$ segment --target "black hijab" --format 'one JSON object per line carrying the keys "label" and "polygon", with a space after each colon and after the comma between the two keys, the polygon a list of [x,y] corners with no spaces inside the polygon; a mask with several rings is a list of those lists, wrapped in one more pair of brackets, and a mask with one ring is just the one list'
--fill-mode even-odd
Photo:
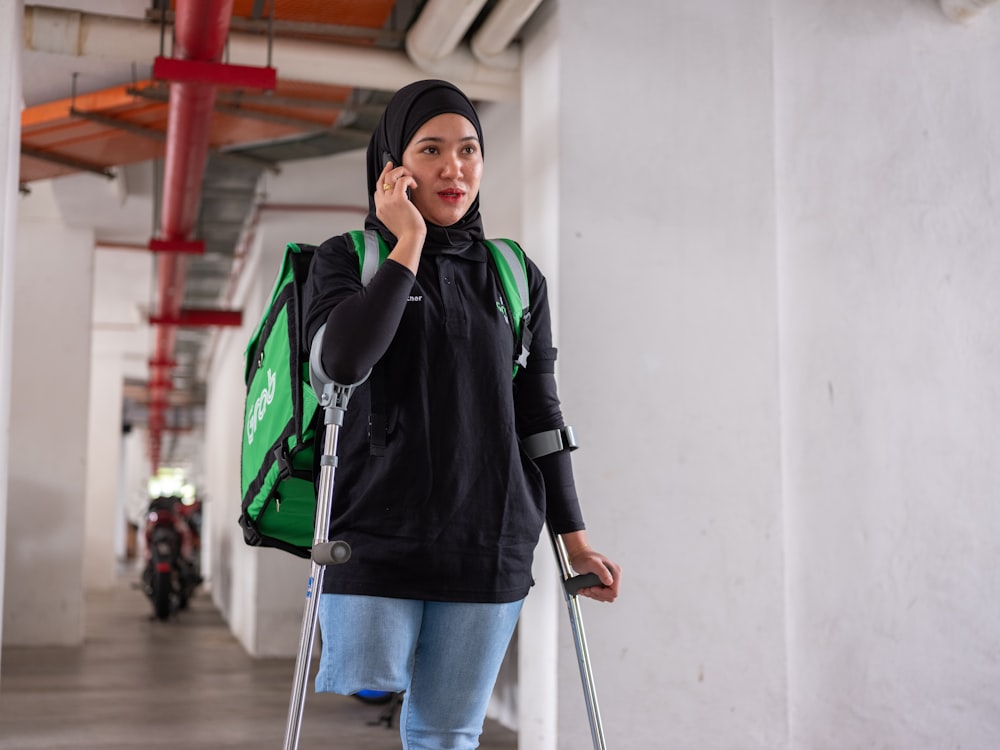
{"label": "black hijab", "polygon": [[[453,85],[443,80],[423,80],[405,86],[394,94],[381,116],[372,135],[367,151],[367,175],[369,206],[366,227],[376,229],[394,246],[396,239],[375,215],[374,191],[382,188],[378,181],[386,160],[382,154],[388,154],[395,166],[399,166],[406,146],[420,127],[433,117],[443,114],[459,114],[471,122],[476,129],[481,151],[483,147],[482,130],[476,110],[466,95]],[[462,252],[484,237],[478,193],[466,214],[457,223],[444,228],[427,221],[427,234],[424,245],[424,252]]]}

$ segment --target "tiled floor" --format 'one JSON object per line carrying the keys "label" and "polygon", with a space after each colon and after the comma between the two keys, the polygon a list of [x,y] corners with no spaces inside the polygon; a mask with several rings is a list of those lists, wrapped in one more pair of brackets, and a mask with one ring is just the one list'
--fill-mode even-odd
{"label": "tiled floor", "polygon": [[[11,647],[3,649],[0,664],[0,750],[214,750],[221,747],[248,750],[282,750],[295,659],[251,659],[239,645],[206,594],[197,595],[189,609],[166,623],[150,619],[151,609],[144,595],[125,580],[112,591],[87,597],[87,635],[83,647]],[[306,699],[299,748],[393,750],[400,748],[397,724],[378,723],[387,708],[367,705],[353,698],[310,692]],[[516,734],[489,721],[481,741],[482,750],[515,750]]]}

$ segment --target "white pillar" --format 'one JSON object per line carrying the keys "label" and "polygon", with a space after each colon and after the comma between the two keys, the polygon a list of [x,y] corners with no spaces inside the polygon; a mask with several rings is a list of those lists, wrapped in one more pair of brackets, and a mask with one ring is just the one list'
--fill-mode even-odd
{"label": "white pillar", "polygon": [[128,474],[126,462],[127,458],[127,436],[124,432],[120,435],[119,444],[118,475],[116,479],[115,504],[115,516],[117,520],[114,536],[114,556],[119,561],[125,561],[127,557],[128,545],[127,527],[129,522],[127,508],[127,482]]}
{"label": "white pillar", "polygon": [[[559,202],[558,125],[559,119],[558,80],[558,42],[555,13],[536,19],[524,47],[524,69],[531,72],[522,77],[522,155],[521,168],[523,240],[531,256],[546,276],[553,323],[553,336],[558,346],[559,316]],[[518,630],[518,746],[520,750],[553,750],[557,747],[558,667],[558,636],[562,611],[557,569],[547,534],[545,530],[536,551],[533,571],[535,584],[523,607]],[[565,414],[567,421],[573,424],[575,415]]]}
{"label": "white pillar", "polygon": [[21,44],[22,0],[4,5],[0,15],[0,46],[10,51],[7,65],[0,73],[0,105],[8,114],[0,119],[0,642],[3,635],[4,594],[8,492],[7,478],[8,474],[12,345],[13,330],[14,256],[17,226],[20,123],[19,113],[21,109]]}
{"label": "white pillar", "polygon": [[121,353],[94,351],[91,368],[86,469],[87,473],[86,492],[84,570],[84,585],[87,590],[109,589],[113,584],[116,576],[116,541],[120,528],[124,522],[119,512],[120,463],[122,451],[121,434],[123,382]]}
{"label": "white pillar", "polygon": [[144,535],[144,525],[149,502],[148,485],[152,470],[148,450],[148,431],[143,427],[133,425],[132,429],[128,434],[123,436],[123,451],[122,482],[120,503],[126,524],[130,522],[137,525],[136,551],[135,571],[141,570],[146,550]]}
{"label": "white pillar", "polygon": [[[88,520],[98,538],[88,543],[86,576],[87,586],[104,587],[108,582],[107,578],[117,567],[112,559],[126,559],[128,523],[135,522],[142,526],[148,501],[148,482],[151,472],[146,431],[139,425],[123,436],[121,430],[124,420],[131,417],[123,413],[124,384],[129,379],[144,381],[149,377],[148,361],[154,337],[142,311],[148,307],[150,294],[155,284],[155,258],[150,253],[100,248],[95,252],[92,319],[92,356],[94,364],[91,392],[91,423],[88,451]],[[147,214],[148,207],[142,195],[130,195],[112,207],[123,222],[126,216]],[[68,180],[59,185],[58,196],[65,205],[80,191]],[[113,540],[113,550],[108,548],[108,539]],[[93,579],[99,568],[101,580]],[[142,552],[140,535],[137,551]]]}
{"label": "white pillar", "polygon": [[8,534],[4,623],[4,645],[75,645],[82,642],[84,629],[83,574],[84,516],[89,388],[93,254],[93,232],[70,229],[55,220],[26,219],[23,204],[14,251],[17,287],[14,301],[10,428],[16,439],[10,442],[8,480]]}

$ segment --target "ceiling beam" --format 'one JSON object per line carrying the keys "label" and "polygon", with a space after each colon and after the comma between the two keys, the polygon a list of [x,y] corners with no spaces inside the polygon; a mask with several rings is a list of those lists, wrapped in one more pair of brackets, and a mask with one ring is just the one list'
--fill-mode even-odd
{"label": "ceiling beam", "polygon": [[71,116],[90,121],[109,128],[117,129],[162,143],[166,141],[166,135],[165,131],[131,122],[123,119],[110,116],[91,111],[83,111],[71,106],[69,112]]}

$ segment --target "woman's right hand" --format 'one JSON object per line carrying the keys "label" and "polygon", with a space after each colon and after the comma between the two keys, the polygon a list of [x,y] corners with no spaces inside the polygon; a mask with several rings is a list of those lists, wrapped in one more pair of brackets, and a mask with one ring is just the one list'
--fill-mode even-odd
{"label": "woman's right hand", "polygon": [[427,229],[423,216],[408,197],[407,190],[417,184],[414,178],[405,167],[395,167],[391,161],[385,165],[380,176],[374,197],[377,217],[397,239],[397,244],[389,254],[389,258],[403,265],[416,275]]}
{"label": "woman's right hand", "polygon": [[376,216],[400,240],[411,235],[420,238],[421,243],[426,234],[426,224],[419,211],[409,198],[407,191],[411,188],[415,188],[417,184],[411,173],[403,166],[397,167],[390,161],[385,166],[380,175],[374,197]]}

